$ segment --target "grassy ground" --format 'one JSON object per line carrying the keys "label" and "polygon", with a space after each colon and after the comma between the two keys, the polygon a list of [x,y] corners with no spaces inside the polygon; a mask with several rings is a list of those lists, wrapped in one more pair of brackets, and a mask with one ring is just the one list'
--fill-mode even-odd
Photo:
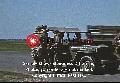
{"label": "grassy ground", "polygon": [[20,73],[11,72],[5,71],[0,71],[0,82],[42,82],[44,81],[40,78],[38,79],[39,78],[35,78],[29,75],[25,75]]}
{"label": "grassy ground", "polygon": [[17,40],[13,41],[0,41],[0,51],[26,51],[24,52],[29,51],[30,51],[30,48],[26,45],[25,40]]}
{"label": "grassy ground", "polygon": [[[32,76],[28,75],[26,75],[18,73],[5,71],[0,71],[0,82],[40,82],[43,80],[39,78],[40,79],[33,78]],[[26,52],[30,52],[31,49],[26,45],[25,40],[21,40],[9,41],[3,40],[1,41],[0,39],[0,51],[13,51]]]}

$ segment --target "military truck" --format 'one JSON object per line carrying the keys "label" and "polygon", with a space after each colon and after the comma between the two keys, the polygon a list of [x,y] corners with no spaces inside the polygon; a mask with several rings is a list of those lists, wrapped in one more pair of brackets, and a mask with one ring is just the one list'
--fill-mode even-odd
{"label": "military truck", "polygon": [[[102,42],[101,40],[97,41],[96,42],[95,37],[96,37],[91,30],[93,30],[92,27],[89,26],[87,32],[81,32],[78,28],[74,28],[56,27],[48,27],[43,25],[37,27],[35,32],[27,36],[26,41],[27,45],[32,49],[31,54],[33,58],[35,67],[40,73],[48,71],[53,71],[57,72],[59,71],[64,72],[80,71],[84,73],[95,73],[100,72],[104,70],[105,72],[108,71],[112,72],[117,70],[118,69],[120,60],[118,56],[120,55],[119,54],[117,50],[115,53],[115,49],[116,47],[118,51],[119,45],[120,44],[115,42],[119,42],[119,36],[114,36],[112,40],[116,40],[112,44],[110,41],[110,44],[103,42],[105,41],[104,37]],[[107,39],[106,41],[109,42]],[[96,28],[95,30],[97,30]],[[103,37],[105,36],[101,36]],[[117,53],[118,55],[116,55]]]}
{"label": "military truck", "polygon": [[120,48],[118,48],[120,44],[119,41],[120,43],[119,39],[120,41],[120,26],[111,26],[97,25],[96,26],[88,25],[88,29],[87,27],[88,31],[89,32],[90,32],[92,37],[94,41],[94,44],[97,45],[103,44],[107,45],[113,49],[115,56],[117,54],[117,57],[120,58],[120,56],[118,56],[120,54],[119,51],[116,51]]}

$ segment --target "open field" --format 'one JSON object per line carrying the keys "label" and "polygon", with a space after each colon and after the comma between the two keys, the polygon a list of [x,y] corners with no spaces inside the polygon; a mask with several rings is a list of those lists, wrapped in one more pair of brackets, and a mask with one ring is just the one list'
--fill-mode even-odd
{"label": "open field", "polygon": [[23,81],[25,77],[26,78],[28,78],[32,77],[28,75],[24,75],[19,73],[10,72],[6,71],[0,71],[0,82],[6,82],[10,81],[8,82],[12,81],[10,82],[19,81]]}
{"label": "open field", "polygon": [[25,40],[0,40],[0,51],[30,51],[30,48],[26,45]]}
{"label": "open field", "polygon": [[43,80],[41,79],[37,79],[30,75],[27,75],[19,73],[12,72],[4,71],[0,71],[0,82],[43,82]]}

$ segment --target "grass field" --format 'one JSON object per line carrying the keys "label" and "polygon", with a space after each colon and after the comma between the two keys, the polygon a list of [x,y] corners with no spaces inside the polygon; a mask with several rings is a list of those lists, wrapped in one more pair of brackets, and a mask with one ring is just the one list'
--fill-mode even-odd
{"label": "grass field", "polygon": [[26,51],[24,52],[30,51],[30,48],[26,45],[25,40],[17,40],[11,41],[3,40],[1,41],[0,42],[0,51]]}
{"label": "grass field", "polygon": [[0,71],[0,82],[42,82],[43,80],[39,78],[40,79],[37,79],[33,77],[30,75],[26,75],[19,73],[12,72],[4,71]]}

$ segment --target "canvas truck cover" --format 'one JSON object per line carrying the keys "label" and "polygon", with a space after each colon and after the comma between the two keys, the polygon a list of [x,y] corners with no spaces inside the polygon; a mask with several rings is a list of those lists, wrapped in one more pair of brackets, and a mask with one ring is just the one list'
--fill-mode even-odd
{"label": "canvas truck cover", "polygon": [[59,27],[49,27],[47,28],[51,31],[56,31],[56,30],[60,32],[80,32],[79,28],[71,28]]}
{"label": "canvas truck cover", "polygon": [[109,26],[99,25],[95,26],[89,25],[87,27],[88,32],[90,32],[92,37],[94,41],[111,41],[116,37],[119,32],[120,34],[120,26]]}

